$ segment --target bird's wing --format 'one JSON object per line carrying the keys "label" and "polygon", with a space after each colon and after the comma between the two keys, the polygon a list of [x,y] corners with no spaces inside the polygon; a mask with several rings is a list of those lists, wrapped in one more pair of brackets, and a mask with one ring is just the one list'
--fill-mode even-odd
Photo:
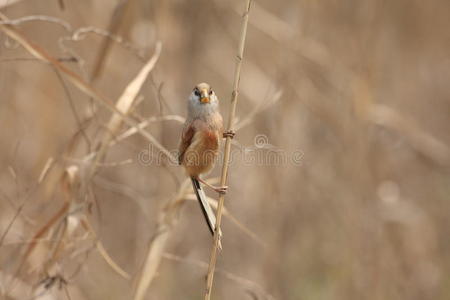
{"label": "bird's wing", "polygon": [[184,128],[182,133],[180,145],[179,144],[178,160],[179,164],[181,164],[183,160],[184,155],[187,149],[190,145],[191,143],[196,130],[192,122],[191,124],[187,124]]}

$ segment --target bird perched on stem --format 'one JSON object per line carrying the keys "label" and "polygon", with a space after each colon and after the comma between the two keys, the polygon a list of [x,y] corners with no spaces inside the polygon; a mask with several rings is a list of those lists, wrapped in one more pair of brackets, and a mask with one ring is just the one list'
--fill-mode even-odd
{"label": "bird perched on stem", "polygon": [[220,194],[225,194],[228,186],[218,187],[212,185],[200,178],[200,175],[207,173],[213,168],[218,155],[220,142],[222,137],[234,137],[234,132],[223,132],[223,120],[219,110],[219,101],[215,93],[207,83],[199,83],[193,90],[188,100],[188,115],[182,132],[179,150],[179,162],[185,169],[187,174],[191,178],[194,190],[211,233],[214,234],[216,223],[216,218],[205,196],[200,183],[202,183]]}

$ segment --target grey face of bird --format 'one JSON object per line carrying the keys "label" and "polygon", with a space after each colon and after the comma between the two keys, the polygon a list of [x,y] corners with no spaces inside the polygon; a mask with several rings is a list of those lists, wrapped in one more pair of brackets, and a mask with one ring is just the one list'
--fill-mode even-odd
{"label": "grey face of bird", "polygon": [[210,114],[218,111],[218,99],[215,93],[207,83],[201,83],[196,85],[191,94],[189,98],[188,105],[189,118],[197,118],[206,116]]}

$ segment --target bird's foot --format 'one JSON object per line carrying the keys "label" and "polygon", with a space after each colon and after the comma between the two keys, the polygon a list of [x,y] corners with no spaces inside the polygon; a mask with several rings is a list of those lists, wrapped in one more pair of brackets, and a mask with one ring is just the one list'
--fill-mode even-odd
{"label": "bird's foot", "polygon": [[197,177],[198,182],[199,181],[216,192],[222,195],[225,195],[228,189],[228,186],[218,187],[211,184],[207,182],[199,177]]}
{"label": "bird's foot", "polygon": [[221,187],[215,187],[212,189],[221,195],[225,195],[227,193],[228,187],[229,186],[225,186]]}
{"label": "bird's foot", "polygon": [[236,133],[234,133],[236,132],[232,130],[228,130],[223,133],[223,137],[225,138],[229,137],[229,138],[233,139]]}

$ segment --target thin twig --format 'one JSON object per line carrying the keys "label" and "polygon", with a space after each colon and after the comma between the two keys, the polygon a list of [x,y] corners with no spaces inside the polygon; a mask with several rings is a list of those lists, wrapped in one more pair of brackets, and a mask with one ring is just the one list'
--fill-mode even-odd
{"label": "thin twig", "polygon": [[112,41],[123,47],[123,48],[132,52],[140,59],[143,60],[144,58],[142,54],[143,50],[124,39],[123,37],[115,34],[103,29],[92,26],[85,27],[81,27],[74,31],[70,39],[74,41],[80,41],[86,38],[87,35],[91,33],[95,34],[99,36],[107,38]]}
{"label": "thin twig", "polygon": [[[242,64],[245,42],[250,8],[252,0],[246,0],[246,9],[243,15],[243,19],[242,24],[239,44],[234,77],[233,89],[230,108],[230,112],[227,127],[227,131],[231,131],[234,123],[237,103],[240,78],[240,73]],[[217,255],[220,237],[219,233],[221,232],[220,228],[222,213],[224,205],[224,195],[220,195],[216,216],[216,226],[214,234],[214,241],[211,253],[206,282],[205,300],[209,300],[210,299],[213,282],[215,268],[217,259]],[[221,179],[220,186],[225,186],[227,181],[228,169],[230,157],[231,145],[231,139],[228,135],[226,139]]]}
{"label": "thin twig", "polygon": [[[145,129],[148,125],[149,127],[150,123],[161,121],[174,121],[179,123],[182,124],[185,122],[185,118],[182,117],[177,115],[167,115],[163,116],[149,117],[137,125],[138,128]],[[121,134],[117,136],[115,140],[111,142],[110,146],[111,145],[113,145],[122,140],[131,136],[136,133],[138,133],[138,129],[135,127],[131,127]]]}
{"label": "thin twig", "polygon": [[43,15],[30,15],[32,16],[27,16],[12,20],[2,21],[0,21],[0,24],[5,25],[18,25],[25,22],[34,21],[41,21],[53,23],[61,25],[66,31],[72,31],[71,25],[67,22],[61,19],[55,17]]}
{"label": "thin twig", "polygon": [[236,131],[240,130],[246,126],[247,126],[253,122],[255,116],[269,107],[274,104],[278,102],[281,97],[283,93],[282,90],[277,90],[274,94],[271,99],[262,102],[254,107],[254,109],[249,113],[247,115],[244,119],[238,121],[235,126],[234,129]]}
{"label": "thin twig", "polygon": [[91,142],[83,126],[81,118],[78,113],[69,89],[66,84],[59,70],[53,67],[52,69],[53,69],[59,80],[66,96],[71,110],[73,115],[81,134],[85,141],[87,145],[88,149],[91,149]]}

